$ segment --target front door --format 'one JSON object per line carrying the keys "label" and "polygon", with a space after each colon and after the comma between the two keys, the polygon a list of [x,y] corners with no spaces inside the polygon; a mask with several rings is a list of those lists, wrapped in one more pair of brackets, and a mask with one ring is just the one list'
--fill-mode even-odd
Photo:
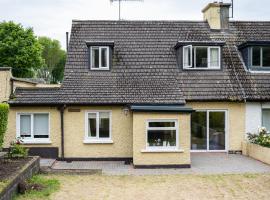
{"label": "front door", "polygon": [[197,111],[191,114],[191,150],[196,151],[226,151],[226,125],[227,121],[226,116],[226,111],[214,110],[210,110],[206,111]]}

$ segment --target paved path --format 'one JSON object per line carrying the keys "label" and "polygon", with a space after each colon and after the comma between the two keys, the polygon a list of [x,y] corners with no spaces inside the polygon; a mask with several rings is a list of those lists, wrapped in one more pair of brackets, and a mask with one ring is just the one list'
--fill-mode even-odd
{"label": "paved path", "polygon": [[[68,163],[69,162],[59,161],[53,162],[51,168],[58,170],[80,170],[102,169],[102,174],[113,175],[150,175],[173,174],[225,174],[254,173],[270,173],[270,166],[245,156],[239,155],[234,155],[222,153],[191,153],[192,163],[192,167],[189,169],[134,169],[132,165],[126,165],[121,161],[113,161],[115,162],[107,161],[75,161]],[[48,162],[43,162],[48,164]]]}

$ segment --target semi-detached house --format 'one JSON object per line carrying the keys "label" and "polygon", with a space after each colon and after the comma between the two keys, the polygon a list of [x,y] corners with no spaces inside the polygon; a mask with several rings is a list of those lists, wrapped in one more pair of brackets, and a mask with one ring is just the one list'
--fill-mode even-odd
{"label": "semi-detached house", "polygon": [[258,21],[229,21],[229,12],[230,4],[222,3],[210,3],[203,9],[204,21],[87,21],[73,20],[63,84],[60,88],[29,88],[17,87],[9,100],[10,108],[8,129],[5,140],[5,147],[8,147],[10,141],[17,137],[22,137],[26,146],[30,148],[31,153],[49,157],[74,160],[132,160],[134,167],[191,167],[190,152],[241,152],[246,132],[256,132],[259,126],[266,126],[270,131],[270,22]]}

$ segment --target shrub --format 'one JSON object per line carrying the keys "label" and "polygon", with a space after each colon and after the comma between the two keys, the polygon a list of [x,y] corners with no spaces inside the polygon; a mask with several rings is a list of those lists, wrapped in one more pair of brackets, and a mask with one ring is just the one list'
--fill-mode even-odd
{"label": "shrub", "polygon": [[22,146],[22,140],[19,138],[18,137],[15,141],[11,142],[8,154],[9,159],[10,158],[26,158],[28,155],[28,149]]}
{"label": "shrub", "polygon": [[5,103],[0,103],[0,151],[1,149],[3,144],[4,136],[5,133],[7,128],[8,119],[9,105]]}
{"label": "shrub", "polygon": [[253,134],[249,133],[247,134],[248,136],[248,140],[252,143],[260,145],[266,147],[270,148],[270,134],[268,133],[267,132],[266,128],[263,127],[259,129],[259,134]]}

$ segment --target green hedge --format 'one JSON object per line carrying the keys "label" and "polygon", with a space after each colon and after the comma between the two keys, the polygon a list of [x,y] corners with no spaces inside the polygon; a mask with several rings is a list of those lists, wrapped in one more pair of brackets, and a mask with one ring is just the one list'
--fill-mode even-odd
{"label": "green hedge", "polygon": [[6,132],[8,120],[9,105],[5,103],[0,103],[0,149],[2,148],[4,137],[5,132]]}

